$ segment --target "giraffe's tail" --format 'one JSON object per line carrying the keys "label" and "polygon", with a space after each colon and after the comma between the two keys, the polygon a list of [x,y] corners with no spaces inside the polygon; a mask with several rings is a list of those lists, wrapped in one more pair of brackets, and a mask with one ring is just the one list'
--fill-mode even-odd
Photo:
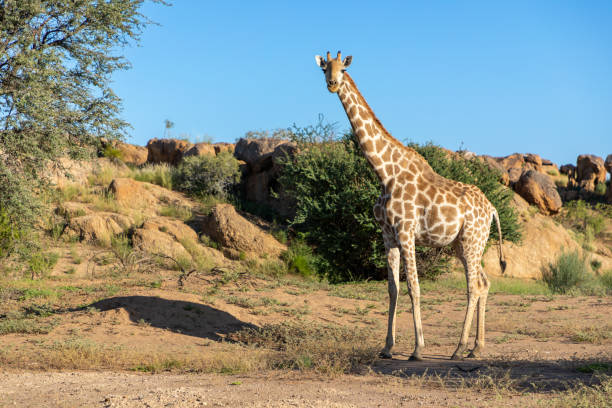
{"label": "giraffe's tail", "polygon": [[504,273],[507,265],[506,261],[503,254],[502,245],[502,235],[500,223],[499,216],[496,210],[497,209],[493,209],[493,216],[497,225],[497,229],[499,238],[498,244],[499,242],[499,253],[500,265],[502,274]]}

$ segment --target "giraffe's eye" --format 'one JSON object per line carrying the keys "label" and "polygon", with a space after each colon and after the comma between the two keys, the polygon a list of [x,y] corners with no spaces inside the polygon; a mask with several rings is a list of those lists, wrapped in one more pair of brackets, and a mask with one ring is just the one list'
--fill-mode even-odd
{"label": "giraffe's eye", "polygon": [[342,74],[343,73],[346,72],[346,69],[341,69]]}

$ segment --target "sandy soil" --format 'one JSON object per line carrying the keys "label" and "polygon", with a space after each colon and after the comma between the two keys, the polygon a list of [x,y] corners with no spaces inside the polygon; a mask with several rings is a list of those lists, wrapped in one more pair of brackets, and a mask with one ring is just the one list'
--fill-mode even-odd
{"label": "sandy soil", "polygon": [[179,375],[163,374],[155,375],[106,372],[75,372],[41,373],[0,373],[0,406],[57,407],[234,407],[442,407],[465,406],[485,407],[490,406],[523,406],[537,404],[543,396],[534,394],[516,395],[501,401],[493,395],[481,394],[467,390],[447,390],[437,387],[419,387],[399,378],[378,375],[346,376],[330,379],[310,378],[295,374],[281,375],[275,373],[263,374],[256,377],[211,375]]}

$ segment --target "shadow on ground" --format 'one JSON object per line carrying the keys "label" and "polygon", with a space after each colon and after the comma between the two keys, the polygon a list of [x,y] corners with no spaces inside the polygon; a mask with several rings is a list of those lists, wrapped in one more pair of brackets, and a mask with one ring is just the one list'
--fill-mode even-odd
{"label": "shadow on ground", "polygon": [[170,330],[177,333],[218,341],[226,338],[230,334],[248,328],[256,328],[256,326],[239,320],[227,312],[202,304],[177,300],[171,300],[149,296],[127,296],[104,299],[86,306],[93,307],[101,311],[105,311],[122,308],[128,312],[130,320],[137,323],[143,321],[154,327]]}
{"label": "shadow on ground", "polygon": [[373,371],[380,374],[404,377],[420,377],[427,376],[431,379],[438,379],[444,382],[445,386],[458,387],[465,385],[479,385],[485,388],[495,387],[521,389],[527,391],[562,391],[578,385],[595,385],[599,383],[601,378],[597,373],[580,372],[589,369],[594,363],[612,366],[612,361],[608,359],[586,360],[472,360],[456,361],[450,360],[448,356],[428,355],[421,361],[417,362],[408,360],[409,355],[400,354],[395,358],[387,360],[378,360],[371,367]]}

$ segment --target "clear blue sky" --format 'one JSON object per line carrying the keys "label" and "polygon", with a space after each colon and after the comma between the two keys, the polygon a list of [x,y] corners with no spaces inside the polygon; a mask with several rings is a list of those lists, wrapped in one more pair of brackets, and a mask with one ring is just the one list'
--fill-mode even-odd
{"label": "clear blue sky", "polygon": [[130,142],[143,145],[151,138],[163,136],[165,118],[175,122],[172,136],[210,137],[215,141],[234,141],[248,131],[314,124],[320,112],[342,132],[350,126],[338,98],[327,91],[321,71],[315,64],[314,55],[340,50],[354,59],[349,71],[380,120],[399,141],[432,142],[454,150],[462,146],[477,153],[499,156],[517,152],[534,152],[559,164],[573,162],[580,153],[593,153],[604,157],[612,151],[612,1],[438,1],[434,2],[380,1],[220,1],[176,0],[171,8],[147,3],[142,11],[161,25],[147,27],[140,46],[123,50],[134,68],[114,75],[114,89],[124,102],[124,118],[133,125]]}

